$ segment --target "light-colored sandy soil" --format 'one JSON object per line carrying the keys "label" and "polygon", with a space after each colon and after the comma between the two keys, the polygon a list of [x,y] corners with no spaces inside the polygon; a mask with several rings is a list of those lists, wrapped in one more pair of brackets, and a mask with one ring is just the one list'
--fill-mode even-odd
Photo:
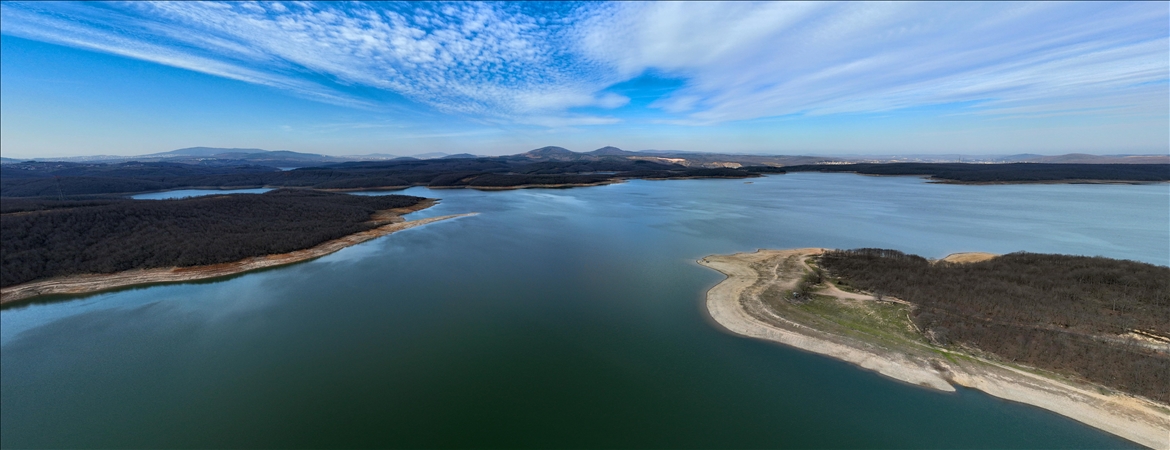
{"label": "light-colored sandy soil", "polygon": [[[772,341],[846,361],[901,381],[943,391],[954,391],[953,384],[973,388],[1001,398],[1041,407],[1148,447],[1162,449],[1170,448],[1170,406],[1087,383],[1064,380],[1042,371],[1013,367],[973,355],[935,347],[927,343],[908,340],[897,345],[824,331],[792,318],[782,317],[761,299],[761,293],[771,285],[790,290],[808,268],[803,259],[821,253],[825,249],[810,248],[789,250],[768,250],[730,255],[714,255],[698,260],[700,264],[723,273],[728,278],[708,291],[706,305],[711,317],[720,325],[735,334]],[[841,291],[827,282],[829,287],[816,293],[837,297],[846,301],[876,301],[871,295]]]}
{"label": "light-colored sandy soil", "polygon": [[0,290],[0,304],[13,302],[49,294],[82,294],[135,285],[192,281],[220,277],[300,262],[320,257],[353,245],[403,230],[439,221],[477,214],[473,213],[435,217],[404,222],[400,215],[432,206],[435,202],[429,201],[413,207],[394,209],[376,213],[370,220],[381,226],[320,244],[311,248],[280,254],[253,257],[234,262],[202,266],[143,269],[107,274],[89,274],[55,278],[7,287]]}
{"label": "light-colored sandy soil", "polygon": [[[723,273],[728,278],[707,292],[707,307],[713,319],[732,333],[778,342],[809,351],[826,355],[852,363],[902,381],[946,391],[954,391],[953,387],[936,371],[930,368],[929,364],[923,365],[894,354],[880,353],[851,346],[804,325],[777,316],[781,323],[762,321],[751,313],[776,316],[752,294],[744,296],[745,291],[754,286],[759,278],[757,271],[752,265],[796,255],[801,257],[820,253],[823,249],[797,249],[793,250],[761,250],[755,253],[744,253],[728,256],[710,256],[699,260],[700,264]],[[796,285],[793,279],[778,280],[790,287]]]}
{"label": "light-colored sandy soil", "polygon": [[955,263],[971,263],[989,260],[994,258],[999,255],[990,253],[980,252],[965,252],[961,253],[954,253],[947,256],[940,261]]}

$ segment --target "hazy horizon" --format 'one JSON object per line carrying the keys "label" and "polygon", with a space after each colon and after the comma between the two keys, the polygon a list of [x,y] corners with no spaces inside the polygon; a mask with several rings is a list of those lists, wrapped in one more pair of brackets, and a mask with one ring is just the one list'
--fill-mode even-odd
{"label": "hazy horizon", "polygon": [[626,151],[647,153],[668,152],[706,154],[736,154],[770,156],[801,156],[843,158],[936,157],[958,157],[989,158],[1025,155],[1056,156],[1075,154],[1085,154],[1095,156],[1163,156],[1167,153],[1091,153],[1087,152],[1047,153],[1022,152],[1016,153],[957,153],[937,152],[931,153],[913,152],[865,153],[787,153],[765,152],[722,152],[695,150],[657,149],[631,149],[618,146],[608,146],[586,149],[568,148],[556,145],[548,145],[539,147],[489,155],[455,151],[438,151],[407,153],[372,152],[368,153],[348,153],[340,152],[328,153],[302,152],[286,149],[266,149],[258,148],[193,146],[148,153],[122,154],[42,155],[22,157],[3,155],[6,159],[55,159],[84,158],[149,156],[172,151],[196,148],[214,148],[229,150],[289,151],[338,157],[357,157],[373,155],[404,157],[439,157],[448,155],[471,154],[484,157],[518,155],[529,151],[547,147],[558,147],[578,153],[584,153],[606,147],[615,147]]}
{"label": "hazy horizon", "polygon": [[513,154],[550,145],[583,152],[610,145],[628,150],[660,149],[697,152],[837,156],[960,154],[965,155],[1170,154],[1170,3],[590,3],[294,4],[272,3],[2,3],[0,9],[0,143],[5,157],[133,156],[197,146],[283,150],[331,155],[448,153]]}

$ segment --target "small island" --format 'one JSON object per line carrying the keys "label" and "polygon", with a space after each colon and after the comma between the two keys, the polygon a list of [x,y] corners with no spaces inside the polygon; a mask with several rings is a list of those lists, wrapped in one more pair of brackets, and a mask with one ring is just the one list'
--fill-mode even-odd
{"label": "small island", "polygon": [[839,359],[901,381],[941,391],[955,391],[954,385],[975,388],[997,397],[1041,407],[1154,449],[1170,447],[1170,335],[1166,328],[1170,318],[1170,268],[1128,261],[1060,255],[964,253],[933,261],[891,250],[867,249],[844,251],[807,248],[707,256],[698,262],[728,276],[707,293],[706,306],[713,320],[734,334],[776,342]]}
{"label": "small island", "polygon": [[404,229],[471,214],[460,214],[406,221],[402,215],[431,207],[437,200],[404,195],[360,196],[299,189],[280,189],[261,194],[231,194],[169,200],[98,199],[84,200],[6,199],[0,221],[4,233],[0,285],[0,305],[52,294],[82,294],[136,285],[203,280],[304,261]]}

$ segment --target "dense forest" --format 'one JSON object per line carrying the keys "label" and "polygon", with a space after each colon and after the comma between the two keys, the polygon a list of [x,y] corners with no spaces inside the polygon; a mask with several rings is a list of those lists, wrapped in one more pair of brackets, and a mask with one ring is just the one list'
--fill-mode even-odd
{"label": "dense forest", "polygon": [[821,256],[818,265],[844,284],[875,293],[894,296],[915,304],[913,322],[937,343],[978,349],[1004,359],[1063,373],[1071,373],[1100,384],[1170,403],[1170,355],[1122,335],[1136,331],[1151,336],[1170,337],[1170,268],[1137,262],[1096,257],[1014,253],[975,263],[933,262],[892,250],[862,249],[828,252]]}
{"label": "dense forest", "polygon": [[535,161],[526,158],[497,157],[493,158],[461,158],[426,160],[409,159],[375,162],[353,162],[283,171],[269,167],[256,166],[214,167],[159,162],[155,163],[88,164],[55,162],[29,162],[0,165],[0,197],[54,197],[61,199],[74,196],[123,194],[183,188],[299,187],[319,189],[359,189],[419,186],[442,187],[512,187],[528,185],[590,184],[629,178],[742,178],[758,176],[762,173],[783,173],[782,169],[766,166],[737,169],[690,168],[679,165],[615,157],[601,157],[595,160],[567,161]]}
{"label": "dense forest", "polygon": [[531,151],[529,156],[515,156],[419,160],[408,158],[386,161],[341,163],[283,171],[271,167],[254,165],[212,166],[163,162],[90,163],[28,162],[0,165],[0,197],[56,197],[60,199],[77,196],[114,195],[184,188],[294,187],[343,190],[423,186],[449,188],[465,187],[502,188],[530,185],[570,185],[593,184],[624,179],[743,178],[797,171],[846,172],[880,175],[916,175],[954,182],[1033,182],[1081,180],[1147,182],[1170,181],[1170,164],[1048,164],[1042,163],[986,164],[913,163],[770,166],[748,166],[737,168],[690,167],[661,160],[632,159],[624,156],[591,156],[587,159],[551,160]]}
{"label": "dense forest", "polygon": [[100,196],[78,196],[61,200],[54,198],[32,197],[28,198],[20,197],[0,197],[0,214],[4,214],[81,207],[106,205],[114,203],[131,202],[131,199],[124,197]]}
{"label": "dense forest", "polygon": [[927,176],[940,180],[970,183],[996,183],[1046,182],[1074,180],[1151,182],[1170,181],[1170,164],[1064,164],[1042,163],[980,164],[953,163],[867,163],[863,164],[799,165],[783,167],[789,172],[843,172],[873,175],[910,175]]}
{"label": "dense forest", "polygon": [[253,256],[283,253],[306,248],[373,227],[370,216],[376,211],[415,205],[424,198],[398,195],[360,196],[297,189],[280,189],[261,194],[241,194],[210,196],[171,200],[138,200],[116,199],[77,200],[3,199],[4,213],[0,216],[0,286],[5,287],[45,278],[84,273],[112,273],[131,269],[225,263]]}

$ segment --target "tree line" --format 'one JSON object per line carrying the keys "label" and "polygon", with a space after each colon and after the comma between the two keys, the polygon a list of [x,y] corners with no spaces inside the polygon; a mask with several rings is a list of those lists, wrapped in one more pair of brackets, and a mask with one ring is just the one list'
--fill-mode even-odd
{"label": "tree line", "polygon": [[1022,253],[1014,253],[975,263],[932,262],[921,257],[881,248],[826,252],[819,260],[819,266],[842,283],[867,291],[895,296],[915,304],[911,320],[936,343],[977,349],[1004,359],[1063,373],[1071,373],[1100,384],[1170,403],[1170,355],[1121,336],[1136,330],[1156,336],[1170,337],[1170,268],[1138,262],[1097,257]]}
{"label": "tree line", "polygon": [[977,164],[957,163],[861,163],[857,164],[805,165],[784,166],[788,172],[841,172],[877,175],[907,175],[928,176],[934,179],[973,183],[988,182],[1033,182],[1078,180],[1159,182],[1170,181],[1170,164],[1078,164],[1044,163]]}
{"label": "tree line", "polygon": [[685,178],[745,178],[767,173],[781,173],[797,171],[846,172],[879,175],[917,175],[958,182],[1032,182],[1080,180],[1155,182],[1170,181],[1170,164],[1064,164],[1030,163],[1002,164],[912,163],[771,166],[749,166],[737,168],[696,168],[656,161],[636,160],[615,156],[606,156],[570,161],[534,161],[526,157],[509,156],[426,160],[406,159],[371,162],[351,162],[283,171],[268,166],[250,165],[201,165],[163,162],[89,163],[48,162],[27,162],[0,165],[0,197],[67,197],[85,195],[122,194],[184,188],[302,187],[320,189],[354,189],[415,186],[448,187],[509,187],[540,184],[588,184],[609,180],[637,178],[658,179]]}
{"label": "tree line", "polygon": [[56,197],[60,199],[79,196],[110,195],[197,187],[210,188],[295,187],[322,189],[356,189],[419,186],[440,187],[513,187],[526,185],[587,184],[630,178],[744,178],[758,176],[762,173],[783,173],[783,169],[771,167],[722,168],[708,169],[617,157],[603,157],[597,160],[567,161],[533,161],[525,158],[498,157],[425,160],[399,160],[376,162],[352,162],[284,171],[262,166],[203,166],[162,162],[150,163],[92,164],[53,162],[27,162],[0,166],[0,197]]}
{"label": "tree line", "polygon": [[24,211],[0,214],[0,285],[4,287],[57,276],[92,273],[111,273],[134,269],[226,263],[254,256],[283,253],[312,247],[321,243],[372,228],[371,215],[376,211],[415,205],[424,198],[403,195],[358,196],[297,189],[280,189],[261,194],[234,194],[170,200],[105,200],[79,201],[64,205],[59,201],[36,201],[19,204]]}

